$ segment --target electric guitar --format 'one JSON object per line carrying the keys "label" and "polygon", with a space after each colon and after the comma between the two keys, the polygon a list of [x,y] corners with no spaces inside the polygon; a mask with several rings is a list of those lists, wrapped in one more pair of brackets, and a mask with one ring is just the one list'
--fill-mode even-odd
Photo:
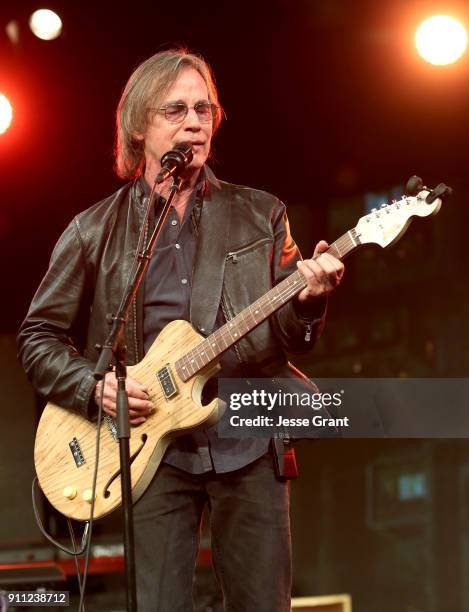
{"label": "electric guitar", "polygon": [[[134,502],[143,494],[153,477],[172,438],[195,428],[206,428],[217,422],[221,415],[222,402],[216,398],[207,405],[202,405],[201,397],[205,382],[219,370],[218,359],[223,353],[300,292],[307,284],[300,271],[296,271],[205,339],[197,333],[188,322],[180,320],[173,321],[164,328],[141,362],[128,368],[128,374],[147,387],[154,410],[144,423],[131,429],[130,445],[132,492]],[[90,511],[91,492],[95,460],[96,429],[100,428],[100,451],[94,511],[95,518],[99,518],[111,512],[121,504],[121,492],[119,450],[114,419],[106,415],[99,424],[89,421],[85,417],[49,402],[41,417],[37,430],[34,453],[35,465],[40,487],[52,505],[64,515],[77,520],[88,520]],[[436,214],[442,203],[443,193],[423,188],[417,195],[405,197],[388,205],[384,204],[359,220],[355,228],[348,231],[330,246],[327,252],[341,259],[362,245],[373,243],[386,247],[397,241],[403,234],[414,216],[424,217]],[[429,203],[425,202],[429,193],[441,195]]]}

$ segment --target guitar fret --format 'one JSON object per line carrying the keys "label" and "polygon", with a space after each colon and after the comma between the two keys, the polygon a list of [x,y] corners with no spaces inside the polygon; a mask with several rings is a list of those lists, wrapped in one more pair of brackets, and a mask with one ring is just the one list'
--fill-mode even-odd
{"label": "guitar fret", "polygon": [[223,341],[225,345],[225,348],[229,348],[227,347],[229,346],[225,336],[223,332],[219,333],[219,332],[216,333],[220,336],[220,340],[224,340]]}
{"label": "guitar fret", "polygon": [[357,246],[357,245],[351,231],[350,230],[347,234],[347,235],[349,239],[353,245],[353,246]]}
{"label": "guitar fret", "polygon": [[335,244],[333,244],[328,250],[327,252],[329,252],[333,255],[337,257],[338,255],[339,257],[339,253],[336,247],[335,248]]}

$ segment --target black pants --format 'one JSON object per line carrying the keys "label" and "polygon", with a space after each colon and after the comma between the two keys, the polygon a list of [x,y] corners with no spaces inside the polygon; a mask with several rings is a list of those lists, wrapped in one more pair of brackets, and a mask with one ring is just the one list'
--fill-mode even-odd
{"label": "black pants", "polygon": [[291,552],[289,518],[289,485],[275,478],[272,457],[268,454],[244,468],[227,474],[215,474],[193,475],[163,463],[145,494],[136,504],[134,509],[138,606],[139,612],[189,612],[193,611],[192,594],[193,576],[199,541],[199,530],[202,512],[206,502],[210,511],[211,543],[214,567],[223,592],[226,612],[290,612],[291,566]]}

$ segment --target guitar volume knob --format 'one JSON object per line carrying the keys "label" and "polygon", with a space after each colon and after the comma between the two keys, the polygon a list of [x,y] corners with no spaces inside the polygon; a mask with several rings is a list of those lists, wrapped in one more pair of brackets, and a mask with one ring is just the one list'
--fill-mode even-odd
{"label": "guitar volume knob", "polygon": [[73,486],[66,486],[63,490],[63,496],[68,499],[73,500],[77,495],[77,488]]}
{"label": "guitar volume knob", "polygon": [[[87,502],[91,504],[92,500],[92,489],[87,489],[83,491],[82,497],[83,501]],[[95,497],[96,499],[96,496]]]}

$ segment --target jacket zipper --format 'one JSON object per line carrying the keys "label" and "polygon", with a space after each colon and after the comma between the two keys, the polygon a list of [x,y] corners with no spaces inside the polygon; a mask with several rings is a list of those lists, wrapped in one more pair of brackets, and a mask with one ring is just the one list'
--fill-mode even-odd
{"label": "jacket zipper", "polygon": [[237,263],[238,257],[243,255],[259,246],[272,242],[271,238],[266,237],[258,240],[242,248],[235,251],[228,252],[226,256],[226,260],[232,259],[233,263]]}
{"label": "jacket zipper", "polygon": [[[137,326],[138,321],[137,318],[137,294],[134,299],[132,304],[133,316],[133,323],[134,321],[133,330],[133,335],[135,355],[135,360],[137,364],[140,358],[139,355],[138,341]],[[145,250],[148,236],[148,221],[145,228],[144,238],[142,246],[142,252]],[[136,257],[139,255],[136,253]],[[143,287],[143,281],[142,284]]]}
{"label": "jacket zipper", "polygon": [[137,316],[136,297],[132,304],[133,314],[134,323],[133,328],[133,338],[134,342],[135,358],[136,363],[138,363],[139,359],[138,343],[137,338]]}

